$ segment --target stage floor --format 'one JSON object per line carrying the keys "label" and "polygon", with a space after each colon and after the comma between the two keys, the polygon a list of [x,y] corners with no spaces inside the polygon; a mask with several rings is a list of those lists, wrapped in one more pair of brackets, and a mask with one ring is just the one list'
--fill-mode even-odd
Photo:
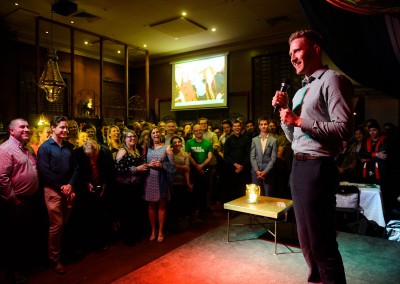
{"label": "stage floor", "polygon": [[[143,267],[114,282],[118,284],[129,283],[215,283],[222,284],[227,283],[231,284],[240,283],[306,283],[308,270],[300,249],[295,245],[290,245],[292,252],[282,244],[278,245],[279,255],[273,255],[273,242],[264,238],[265,229],[260,227],[251,229],[247,226],[231,226],[231,243],[226,243],[226,226],[223,225],[189,242],[157,259]],[[337,238],[344,263],[348,283],[397,283],[400,278],[400,268],[396,260],[400,252],[400,243],[378,238],[339,232]],[[240,215],[232,221],[239,223],[245,221],[246,215]],[[240,241],[244,239],[252,239],[250,240]]]}

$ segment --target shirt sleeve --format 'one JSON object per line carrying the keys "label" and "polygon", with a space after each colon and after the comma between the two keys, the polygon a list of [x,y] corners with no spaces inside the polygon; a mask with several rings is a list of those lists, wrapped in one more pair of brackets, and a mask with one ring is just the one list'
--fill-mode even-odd
{"label": "shirt sleeve", "polygon": [[214,133],[214,135],[212,137],[212,146],[217,146],[219,147],[220,145],[217,135]]}
{"label": "shirt sleeve", "polygon": [[285,135],[288,140],[288,141],[292,142],[293,140],[293,136],[294,128],[293,126],[289,126],[283,123],[281,123],[281,128],[285,134]]}
{"label": "shirt sleeve", "polygon": [[14,191],[11,184],[11,176],[13,168],[13,164],[11,155],[2,149],[0,151],[0,194],[1,198],[6,199],[11,199],[15,196]]}

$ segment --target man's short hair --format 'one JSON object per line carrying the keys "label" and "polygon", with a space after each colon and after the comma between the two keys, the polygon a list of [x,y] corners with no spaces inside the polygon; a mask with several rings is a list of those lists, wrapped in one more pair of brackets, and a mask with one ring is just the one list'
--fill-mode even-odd
{"label": "man's short hair", "polygon": [[377,120],[373,119],[371,119],[367,124],[368,130],[372,128],[374,128],[380,130],[381,130],[381,128]]}
{"label": "man's short hair", "polygon": [[254,125],[255,124],[253,120],[250,119],[246,121],[245,124],[246,125],[250,123],[252,123]]}
{"label": "man's short hair", "polygon": [[258,117],[258,123],[259,125],[261,121],[267,121],[267,123],[269,123],[269,119],[268,116],[264,115],[262,115]]}
{"label": "man's short hair", "polygon": [[205,120],[207,123],[208,126],[208,119],[204,117],[202,117],[198,119],[198,123],[199,125],[201,120]]}
{"label": "man's short hair", "polygon": [[60,122],[64,121],[68,122],[68,118],[65,116],[54,116],[50,121],[50,126],[53,127],[57,127]]}
{"label": "man's short hair", "polygon": [[322,37],[316,32],[312,30],[308,29],[304,29],[295,32],[291,34],[288,41],[289,41],[289,46],[293,40],[300,38],[305,38],[314,44],[316,44],[321,47],[322,47]]}
{"label": "man's short hair", "polygon": [[221,125],[228,124],[231,128],[233,126],[232,123],[232,121],[228,119],[226,119],[222,121]]}
{"label": "man's short hair", "polygon": [[177,125],[177,124],[175,120],[169,119],[171,120],[168,120],[164,123],[166,124],[170,123],[174,123],[176,127]]}
{"label": "man's short hair", "polygon": [[9,123],[9,129],[13,128],[15,125],[17,121],[24,121],[22,122],[28,121],[22,118],[18,118],[13,120]]}
{"label": "man's short hair", "polygon": [[242,123],[239,119],[235,119],[233,122],[233,124],[238,123],[241,125],[242,125]]}

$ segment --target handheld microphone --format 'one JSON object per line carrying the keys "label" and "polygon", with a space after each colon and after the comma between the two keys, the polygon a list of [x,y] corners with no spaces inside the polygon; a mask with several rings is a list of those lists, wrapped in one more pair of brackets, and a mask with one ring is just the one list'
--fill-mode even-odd
{"label": "handheld microphone", "polygon": [[[280,91],[283,92],[287,92],[288,88],[289,90],[290,84],[290,79],[284,79],[281,84]],[[278,108],[278,111],[280,107],[279,105],[275,105],[274,107],[273,114],[275,113]]]}

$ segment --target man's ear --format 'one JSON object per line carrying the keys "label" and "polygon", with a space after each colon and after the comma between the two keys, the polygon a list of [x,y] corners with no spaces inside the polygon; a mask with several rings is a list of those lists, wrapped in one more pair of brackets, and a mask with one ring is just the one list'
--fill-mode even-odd
{"label": "man's ear", "polygon": [[314,52],[319,55],[321,54],[321,47],[319,45],[315,44],[314,43],[313,49],[314,47]]}

